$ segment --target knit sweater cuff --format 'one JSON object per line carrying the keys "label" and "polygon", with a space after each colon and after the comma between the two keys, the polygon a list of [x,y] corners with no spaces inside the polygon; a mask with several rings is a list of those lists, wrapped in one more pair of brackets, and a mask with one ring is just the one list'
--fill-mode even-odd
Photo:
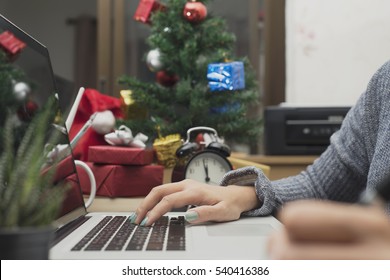
{"label": "knit sweater cuff", "polygon": [[270,215],[274,210],[276,206],[275,203],[276,203],[275,194],[271,187],[271,183],[269,179],[265,176],[263,172],[255,167],[245,167],[232,171],[228,172],[223,178],[220,185],[223,186],[233,185],[244,186],[254,186],[258,198],[261,203],[261,207],[259,208],[244,212],[243,215],[248,216],[263,216]]}

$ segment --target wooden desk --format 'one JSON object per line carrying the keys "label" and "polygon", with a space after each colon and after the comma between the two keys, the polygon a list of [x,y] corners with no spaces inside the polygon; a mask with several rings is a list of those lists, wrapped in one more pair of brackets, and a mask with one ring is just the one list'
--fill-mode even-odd
{"label": "wooden desk", "polygon": [[[135,211],[139,204],[143,199],[143,197],[131,198],[113,198],[103,197],[99,196],[101,197],[95,197],[95,198],[92,204],[88,209],[88,212],[122,212]],[[88,198],[86,195],[85,199]]]}
{"label": "wooden desk", "polygon": [[275,180],[298,174],[302,171],[306,169],[307,166],[313,163],[318,156],[274,156],[256,155],[252,155],[237,153],[233,153],[232,156],[242,159],[262,164],[269,165],[270,169],[269,179]]}

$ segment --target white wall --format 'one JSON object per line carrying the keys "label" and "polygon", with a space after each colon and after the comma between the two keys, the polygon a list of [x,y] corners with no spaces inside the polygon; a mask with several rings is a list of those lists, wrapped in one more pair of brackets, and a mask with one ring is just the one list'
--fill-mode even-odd
{"label": "white wall", "polygon": [[371,76],[384,62],[390,59],[390,1],[385,0],[286,0],[286,99],[287,103],[307,105],[331,106],[344,105],[353,105],[364,90]]}

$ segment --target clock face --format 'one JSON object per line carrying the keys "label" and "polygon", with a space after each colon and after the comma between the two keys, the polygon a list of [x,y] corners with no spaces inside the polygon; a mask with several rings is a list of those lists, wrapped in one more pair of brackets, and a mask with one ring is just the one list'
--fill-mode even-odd
{"label": "clock face", "polygon": [[213,151],[209,151],[205,150],[194,155],[186,165],[185,174],[185,179],[193,179],[197,181],[215,185],[219,185],[222,178],[228,171],[232,170],[232,167],[229,161],[224,157],[218,153]]}

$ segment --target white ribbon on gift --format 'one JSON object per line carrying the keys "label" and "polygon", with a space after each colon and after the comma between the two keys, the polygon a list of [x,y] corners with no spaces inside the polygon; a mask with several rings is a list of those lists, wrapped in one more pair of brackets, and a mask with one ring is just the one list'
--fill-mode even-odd
{"label": "white ribbon on gift", "polygon": [[121,125],[118,130],[116,130],[113,132],[109,133],[104,136],[106,142],[114,146],[130,146],[140,148],[145,148],[145,144],[149,137],[141,133],[137,133],[137,134],[134,138],[131,129],[124,125]]}

